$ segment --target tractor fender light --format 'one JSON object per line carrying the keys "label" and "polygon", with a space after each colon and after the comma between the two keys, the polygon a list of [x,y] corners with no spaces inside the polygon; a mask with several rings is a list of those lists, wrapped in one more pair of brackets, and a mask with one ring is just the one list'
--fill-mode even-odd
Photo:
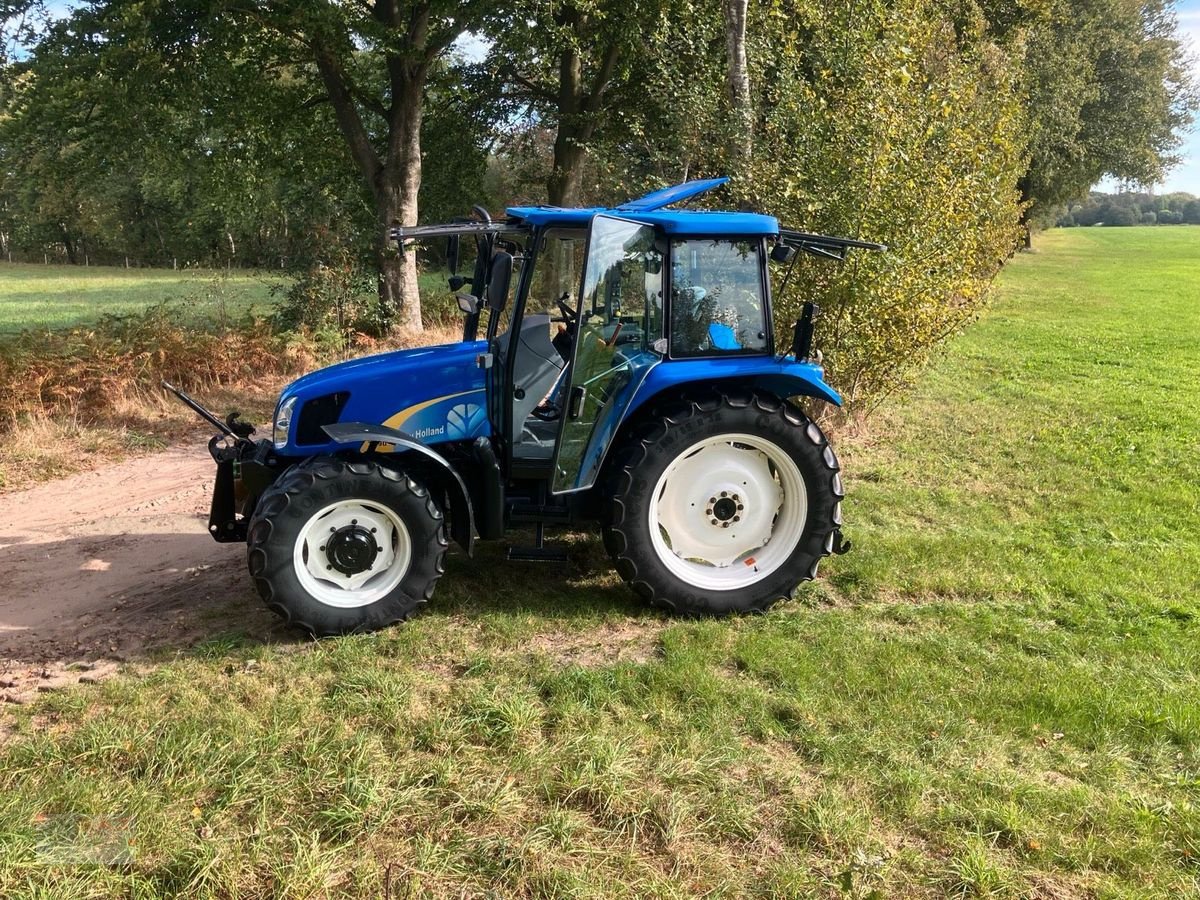
{"label": "tractor fender light", "polygon": [[274,419],[273,430],[273,442],[276,449],[282,449],[287,445],[294,411],[298,397],[293,396],[282,401],[277,409]]}

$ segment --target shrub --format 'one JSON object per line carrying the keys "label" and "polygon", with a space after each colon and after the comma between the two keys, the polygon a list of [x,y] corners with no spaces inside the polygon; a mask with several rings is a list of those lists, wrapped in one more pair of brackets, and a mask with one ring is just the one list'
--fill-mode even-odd
{"label": "shrub", "polygon": [[307,329],[319,334],[334,336],[344,345],[350,344],[356,332],[379,336],[387,330],[380,315],[375,277],[369,269],[361,265],[345,249],[335,253],[330,261],[317,263],[300,273],[292,284],[283,290],[284,296],[276,308],[275,321],[278,328],[285,331]]}
{"label": "shrub", "polygon": [[1137,217],[1134,211],[1126,207],[1115,206],[1111,206],[1104,215],[1103,223],[1105,226],[1118,227],[1126,227],[1135,225],[1137,222]]}
{"label": "shrub", "polygon": [[1014,66],[987,38],[982,26],[954,31],[935,0],[916,0],[842,8],[800,0],[770,5],[759,31],[765,43],[755,55],[767,69],[758,74],[758,83],[768,85],[761,143],[735,190],[753,207],[772,212],[789,226],[886,242],[891,250],[884,254],[855,251],[843,266],[805,258],[797,264],[793,287],[777,303],[777,333],[787,338],[803,300],[818,300],[825,312],[816,334],[833,378],[851,404],[869,404],[906,383],[935,346],[974,317],[995,274],[1017,246],[1019,211],[1016,178],[1021,166],[1023,122]]}
{"label": "shrub", "polygon": [[1155,225],[1158,221],[1158,217],[1156,213],[1152,211],[1148,211],[1143,213],[1142,214],[1140,220],[1142,225]]}
{"label": "shrub", "polygon": [[1182,213],[1168,209],[1165,209],[1158,212],[1157,217],[1158,224],[1163,225],[1177,225],[1182,223],[1183,219]]}

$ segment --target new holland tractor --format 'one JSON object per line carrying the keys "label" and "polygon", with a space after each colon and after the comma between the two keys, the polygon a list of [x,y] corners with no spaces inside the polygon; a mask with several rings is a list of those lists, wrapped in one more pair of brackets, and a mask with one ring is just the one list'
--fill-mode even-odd
{"label": "new holland tractor", "polygon": [[[782,338],[773,329],[770,263],[793,266],[801,253],[841,260],[851,248],[884,249],[876,244],[787,230],[767,214],[668,209],[724,182],[716,179],[681,184],[611,208],[512,207],[496,222],[478,207],[474,218],[445,225],[393,228],[398,243],[446,241],[453,290],[464,317],[462,340],[456,344],[392,351],[340,363],[301,377],[281,392],[269,438],[252,440],[253,429],[233,414],[222,421],[180,392],[176,392],[220,432],[208,444],[217,466],[209,529],[219,542],[246,542],[249,572],[266,605],[292,624],[319,636],[373,630],[405,619],[433,596],[451,539],[470,557],[476,540],[501,540],[514,529],[535,529],[534,546],[508,549],[510,560],[556,560],[563,554],[544,543],[545,526],[599,526],[616,571],[644,601],[688,616],[763,611],[815,575],[821,557],[846,549],[841,537],[843,488],[837,458],[825,435],[793,398],[840,404],[812,347],[815,306],[807,303],[793,333]],[[460,250],[475,244],[471,275],[457,274]]]}

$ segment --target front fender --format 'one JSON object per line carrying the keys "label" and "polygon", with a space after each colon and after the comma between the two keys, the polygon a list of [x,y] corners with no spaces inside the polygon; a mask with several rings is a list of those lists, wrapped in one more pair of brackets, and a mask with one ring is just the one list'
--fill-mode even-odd
{"label": "front fender", "polygon": [[441,485],[445,488],[451,507],[451,535],[469,556],[473,555],[475,528],[473,507],[466,486],[461,477],[445,458],[404,432],[382,425],[363,423],[340,423],[323,426],[322,430],[337,444],[370,444],[385,443],[393,446],[395,455],[401,457],[410,453],[419,455],[422,459],[433,463],[437,467],[433,470],[441,475]]}
{"label": "front fender", "polygon": [[632,414],[660,393],[679,387],[735,381],[765,390],[784,398],[802,395],[815,397],[837,406],[843,405],[840,395],[824,381],[824,372],[821,366],[787,357],[751,357],[732,356],[705,359],[673,360],[655,365],[647,374],[630,405],[627,415]]}

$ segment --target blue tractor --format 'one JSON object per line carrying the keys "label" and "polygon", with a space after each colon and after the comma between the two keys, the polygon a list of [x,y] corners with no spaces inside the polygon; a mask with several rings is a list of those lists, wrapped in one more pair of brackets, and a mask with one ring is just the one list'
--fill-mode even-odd
{"label": "blue tractor", "polygon": [[[294,381],[280,395],[270,439],[251,440],[252,429],[232,415],[223,422],[181,395],[221,432],[209,443],[217,468],[209,528],[216,541],[247,543],[249,573],[266,604],[289,622],[319,636],[373,630],[405,619],[433,595],[451,539],[470,557],[476,540],[499,540],[516,527],[535,528],[534,547],[509,549],[511,559],[554,560],[561,555],[544,544],[544,526],[598,525],[617,572],[645,601],[685,615],[763,611],[816,574],[820,558],[843,550],[839,463],[823,432],[792,398],[840,403],[812,349],[814,307],[809,303],[785,343],[772,327],[769,263],[793,265],[801,252],[841,260],[850,248],[882,249],[881,245],[786,230],[767,214],[668,209],[726,181],[715,179],[677,185],[610,209],[512,208],[497,222],[477,207],[475,219],[444,225],[394,228],[391,236],[400,243],[446,241],[453,290],[464,316],[463,340],[455,344],[382,353],[330,366]],[[471,275],[456,274],[460,252],[475,245]]]}

